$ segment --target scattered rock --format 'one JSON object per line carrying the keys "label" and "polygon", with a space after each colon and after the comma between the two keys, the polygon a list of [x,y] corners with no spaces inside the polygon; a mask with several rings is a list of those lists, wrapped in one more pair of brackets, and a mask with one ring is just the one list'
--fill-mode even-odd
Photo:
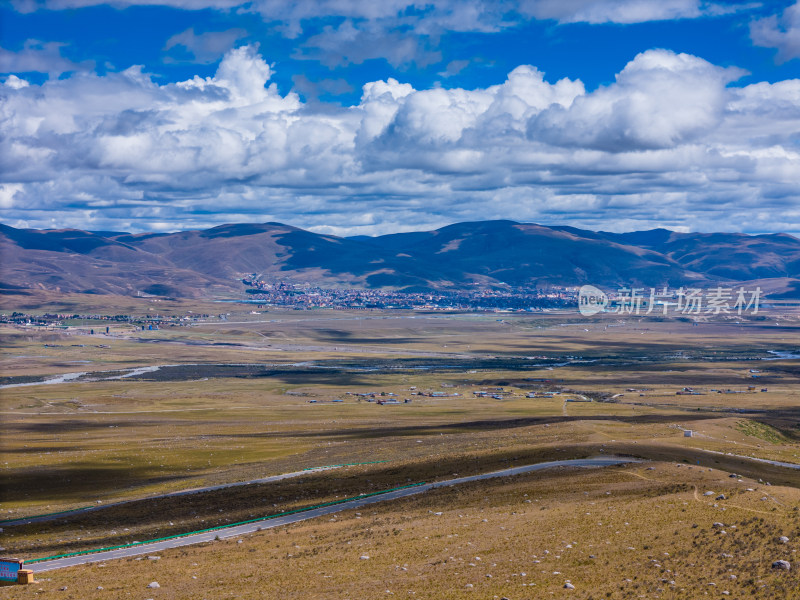
{"label": "scattered rock", "polygon": [[155,581],[154,581],[147,585],[147,588],[156,589],[161,587],[159,583]]}
{"label": "scattered rock", "polygon": [[724,527],[724,524],[720,522],[714,522],[712,526],[714,528],[720,528]]}
{"label": "scattered rock", "polygon": [[785,544],[789,542],[789,538],[786,536],[782,536],[778,538],[779,542]]}
{"label": "scattered rock", "polygon": [[778,560],[774,562],[771,565],[773,569],[791,571],[791,565],[789,561],[783,560]]}
{"label": "scattered rock", "polygon": [[564,584],[564,588],[567,589],[575,589],[575,587],[571,582],[567,582]]}
{"label": "scattered rock", "polygon": [[714,492],[712,491],[707,491],[702,495],[707,496],[713,496],[714,494]]}
{"label": "scattered rock", "polygon": [[367,560],[371,558],[367,555],[364,555],[360,556],[361,561],[362,560]]}
{"label": "scattered rock", "polygon": [[727,499],[725,495],[724,494],[720,494],[714,499],[719,500],[725,500]]}

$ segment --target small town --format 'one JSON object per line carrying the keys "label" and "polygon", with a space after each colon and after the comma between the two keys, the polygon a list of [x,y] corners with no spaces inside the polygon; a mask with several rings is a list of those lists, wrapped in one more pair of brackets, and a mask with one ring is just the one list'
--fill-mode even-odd
{"label": "small town", "polygon": [[540,288],[510,288],[506,290],[478,289],[470,290],[406,292],[383,289],[334,288],[322,288],[309,283],[295,283],[282,281],[268,282],[254,274],[242,279],[249,301],[274,306],[299,308],[366,309],[370,308],[385,309],[418,309],[435,310],[446,309],[469,310],[527,310],[532,311],[573,306],[577,303],[578,288],[551,286]]}

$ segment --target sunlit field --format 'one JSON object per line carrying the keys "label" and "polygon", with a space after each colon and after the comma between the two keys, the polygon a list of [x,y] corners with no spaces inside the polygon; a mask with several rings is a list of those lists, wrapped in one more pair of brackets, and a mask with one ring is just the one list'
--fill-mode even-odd
{"label": "sunlit field", "polygon": [[[619,454],[645,461],[620,467],[550,470],[445,488],[320,520],[311,520],[233,540],[159,553],[160,560],[132,559],[42,573],[39,585],[0,589],[0,598],[22,598],[67,587],[61,597],[92,598],[124,593],[155,598],[370,597],[468,598],[473,597],[692,598],[729,592],[731,597],[781,598],[800,584],[795,573],[772,570],[775,559],[793,560],[800,529],[800,471],[748,458],[800,463],[800,319],[790,306],[766,318],[714,321],[626,319],[608,315],[582,319],[577,313],[428,313],[412,311],[291,311],[234,304],[112,298],[105,308],[92,296],[10,296],[4,298],[4,312],[186,316],[178,325],[149,330],[118,322],[73,320],[64,328],[2,327],[2,455],[0,520],[132,501],[43,523],[3,528],[3,554],[30,559],[174,535],[423,481],[434,481],[550,460]],[[152,498],[165,492],[254,479],[323,466],[338,466],[283,481],[242,486],[176,498]]]}

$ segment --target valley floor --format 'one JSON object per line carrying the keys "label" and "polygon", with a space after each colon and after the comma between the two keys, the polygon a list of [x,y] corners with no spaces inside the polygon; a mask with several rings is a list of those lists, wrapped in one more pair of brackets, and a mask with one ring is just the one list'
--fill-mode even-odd
{"label": "valley floor", "polygon": [[[0,599],[56,594],[64,598],[369,598],[399,596],[421,598],[693,598],[709,596],[788,598],[800,585],[795,557],[800,537],[800,469],[763,462],[800,463],[800,319],[791,312],[766,321],[692,323],[562,315],[416,314],[403,318],[374,310],[364,319],[342,318],[341,314],[270,311],[269,320],[229,306],[233,323],[138,332],[120,325],[94,337],[80,327],[62,331],[9,327],[3,329],[3,385],[24,384],[0,389],[2,452],[0,520],[3,554],[34,559],[189,533],[421,482],[436,482],[547,461],[618,455],[645,461],[596,469],[564,467],[464,483],[231,538],[129,558],[39,573],[37,585],[0,589]],[[89,507],[94,509],[18,526],[13,520]],[[296,477],[232,486],[226,485],[301,471]],[[89,375],[44,385],[39,382],[76,371]],[[200,487],[214,488],[183,496],[165,494]],[[791,570],[772,569],[777,559],[791,562]],[[177,302],[170,311],[193,310]]]}

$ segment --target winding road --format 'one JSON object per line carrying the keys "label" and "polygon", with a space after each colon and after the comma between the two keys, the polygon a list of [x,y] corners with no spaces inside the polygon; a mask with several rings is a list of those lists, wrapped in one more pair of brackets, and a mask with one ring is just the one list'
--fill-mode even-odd
{"label": "winding road", "polygon": [[339,468],[347,465],[331,465],[282,474],[241,482],[236,482],[204,487],[194,488],[174,492],[104,504],[99,504],[73,510],[43,515],[38,515],[0,522],[0,526],[5,527],[45,522],[73,516],[139,501],[182,496],[248,485],[273,482],[315,473]]}
{"label": "winding road", "polygon": [[[435,488],[452,486],[469,482],[499,477],[517,475],[557,467],[602,467],[637,462],[642,462],[636,459],[610,456],[605,457],[552,461],[505,469],[497,471],[404,488],[346,501],[338,504],[318,507],[305,511],[261,520],[248,523],[151,543],[143,543],[128,547],[93,553],[54,559],[26,565],[37,573],[74,566],[142,555],[205,542],[239,536],[353,509],[380,502],[402,498],[422,493]],[[268,479],[231,485],[240,485],[273,479]],[[309,471],[305,471],[286,475],[295,476]],[[227,485],[213,488],[231,487]]]}

